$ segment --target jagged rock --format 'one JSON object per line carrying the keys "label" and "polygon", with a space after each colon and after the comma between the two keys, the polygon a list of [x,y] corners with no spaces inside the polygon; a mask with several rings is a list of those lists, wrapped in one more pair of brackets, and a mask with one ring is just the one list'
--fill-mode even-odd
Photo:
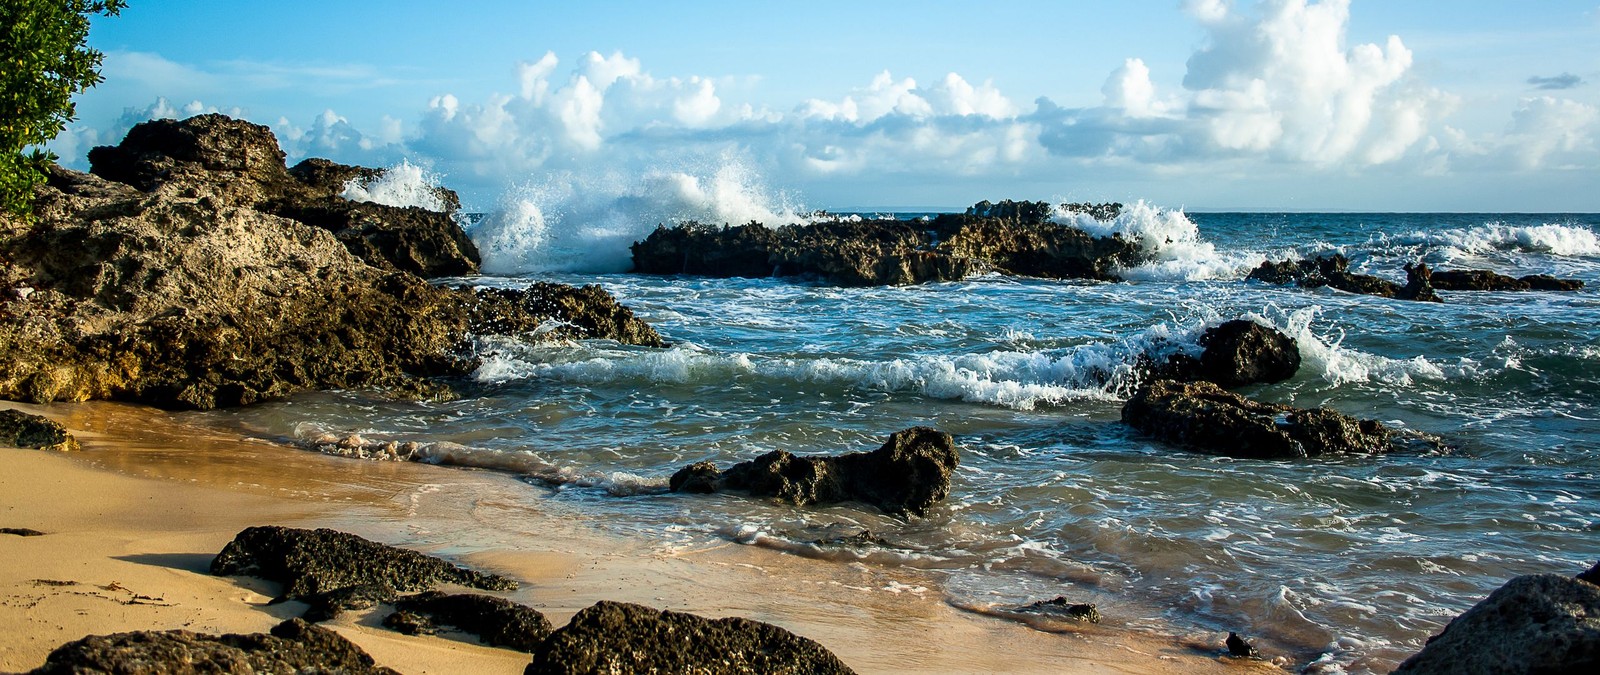
{"label": "jagged rock", "polygon": [[302,596],[297,599],[307,604],[308,608],[302,617],[308,622],[317,623],[337,619],[345,610],[359,610],[372,608],[381,603],[393,602],[400,594],[390,585],[382,583],[338,587],[332,590]]}
{"label": "jagged rock", "polygon": [[1304,288],[1316,288],[1326,286],[1353,293],[1406,300],[1427,301],[1439,301],[1429,284],[1429,271],[1425,265],[1407,266],[1408,283],[1404,286],[1373,276],[1348,272],[1349,260],[1341,253],[1298,261],[1264,262],[1246,278],[1280,285],[1292,283]]}
{"label": "jagged rock", "polygon": [[853,534],[827,537],[812,540],[811,543],[820,546],[837,546],[857,548],[871,546],[890,547],[894,546],[887,540],[867,529],[862,529]]}
{"label": "jagged rock", "polygon": [[1302,409],[1251,401],[1208,382],[1184,383],[1160,379],[1141,388],[1122,408],[1122,420],[1141,432],[1165,442],[1203,453],[1255,459],[1309,457],[1333,453],[1381,453],[1404,448],[1443,448],[1436,438],[1392,429],[1376,421],[1356,419],[1326,408]]}
{"label": "jagged rock", "polygon": [[1170,357],[1162,366],[1151,369],[1155,378],[1183,381],[1209,381],[1228,388],[1260,383],[1276,383],[1292,378],[1302,362],[1296,341],[1279,330],[1247,320],[1235,319],[1207,329],[1198,341],[1203,350],[1198,358],[1180,354]]}
{"label": "jagged rock", "polygon": [[469,594],[447,594],[431,591],[402,598],[395,603],[396,612],[385,618],[384,625],[407,634],[432,633],[435,625],[448,625],[479,637],[484,644],[532,653],[551,634],[552,626],[543,614],[532,608],[499,598]]}
{"label": "jagged rock", "polygon": [[1600,562],[1598,562],[1586,571],[1580,574],[1575,578],[1593,584],[1600,585]]}
{"label": "jagged rock", "polygon": [[1581,290],[1585,284],[1580,280],[1561,279],[1548,275],[1531,275],[1515,278],[1487,270],[1438,270],[1433,272],[1433,286],[1439,290],[1456,291],[1572,291]]}
{"label": "jagged rock", "polygon": [[43,417],[12,409],[0,410],[0,445],[8,445],[20,448],[30,448],[51,451],[76,451],[81,449],[77,439],[58,423]]}
{"label": "jagged rock", "polygon": [[1028,202],[1003,202],[999,205],[980,203],[964,214],[945,214],[924,223],[893,220],[829,221],[769,228],[756,222],[729,228],[690,223],[660,228],[632,247],[634,271],[649,274],[682,274],[727,277],[815,276],[845,286],[901,285],[958,280],[980,271],[1053,278],[1116,280],[1115,269],[1136,264],[1142,255],[1138,244],[1118,237],[1094,237],[1081,230],[1049,221],[1049,204]]}
{"label": "jagged rock", "polygon": [[744,491],[757,496],[772,496],[798,506],[854,501],[870,504],[894,515],[925,515],[934,505],[948,497],[950,476],[960,460],[950,435],[927,427],[916,427],[895,433],[876,451],[835,456],[799,457],[785,451],[774,451],[722,471],[710,462],[699,462],[681,469],[669,479],[672,491],[698,493],[728,490]]}
{"label": "jagged rock", "polygon": [[[89,175],[53,168],[48,183],[38,188],[33,222],[0,215],[0,287],[29,290],[0,297],[0,398],[31,401],[121,399],[174,408],[206,408],[247,404],[314,388],[378,388],[413,399],[449,395],[435,377],[467,375],[477,365],[470,355],[471,336],[501,331],[526,335],[546,326],[548,338],[609,338],[633,344],[661,345],[661,337],[600,289],[537,284],[526,291],[435,287],[408,271],[420,255],[414,247],[394,245],[368,264],[326,230],[259,210],[271,197],[316,192],[281,167],[281,152],[256,147],[272,140],[266,128],[204,116],[181,122],[154,123],[114,149],[99,153],[102,172],[148,187],[149,193]],[[456,238],[466,241],[456,225],[442,221]]]}
{"label": "jagged rock", "polygon": [[593,673],[680,673],[774,675],[830,675],[854,672],[823,646],[775,626],[742,618],[709,619],[690,614],[660,610],[633,604],[602,601],[577,613],[569,624],[555,631],[534,654],[533,662],[524,670],[527,675],[547,675]]}
{"label": "jagged rock", "polygon": [[1516,577],[1456,618],[1438,635],[1430,638],[1423,649],[1399,665],[1396,674],[1416,675],[1447,674],[1453,675],[1563,673],[1600,673],[1600,586],[1559,575],[1545,574]]}
{"label": "jagged rock", "polygon": [[1259,658],[1259,653],[1251,644],[1234,632],[1229,632],[1228,636],[1225,641],[1225,645],[1228,651],[1229,655],[1238,658]]}
{"label": "jagged rock", "polygon": [[43,666],[32,671],[32,675],[46,675],[90,673],[127,673],[184,675],[195,673],[247,675],[257,673],[338,673],[350,675],[398,675],[396,671],[376,665],[373,659],[357,646],[332,631],[312,625],[298,619],[291,619],[274,627],[269,634],[210,636],[183,630],[121,633],[104,636],[90,636],[65,644],[51,652]]}
{"label": "jagged rock", "polygon": [[1047,616],[1054,619],[1098,624],[1102,620],[1095,604],[1073,603],[1061,595],[1051,600],[1040,601],[1017,607],[1010,611],[1019,613],[1036,614]]}
{"label": "jagged rock", "polygon": [[295,600],[354,586],[377,586],[403,591],[422,591],[441,583],[452,583],[488,590],[514,590],[518,584],[512,580],[459,567],[434,557],[369,541],[358,536],[329,529],[308,530],[273,526],[261,526],[244,529],[213,560],[209,571],[215,575],[253,576],[284,584],[278,600]]}

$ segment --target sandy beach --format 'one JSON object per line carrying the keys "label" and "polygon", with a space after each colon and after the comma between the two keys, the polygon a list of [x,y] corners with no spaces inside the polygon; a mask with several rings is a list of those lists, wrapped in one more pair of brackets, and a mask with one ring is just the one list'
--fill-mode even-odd
{"label": "sandy beach", "polygon": [[[69,455],[0,448],[0,526],[42,530],[46,536],[0,538],[0,672],[36,668],[57,645],[90,634],[180,628],[207,633],[260,632],[304,609],[298,602],[267,606],[276,589],[259,579],[210,577],[205,571],[211,559],[241,528],[261,524],[336,528],[514,577],[523,587],[507,597],[542,609],[557,625],[599,599],[624,600],[712,616],[743,616],[776,624],[821,642],[861,673],[918,672],[1204,673],[1276,668],[1221,659],[1190,645],[1221,642],[1215,634],[1169,639],[1103,626],[1069,634],[1039,632],[1016,623],[962,612],[945,603],[938,589],[898,571],[821,562],[733,543],[666,555],[642,542],[618,540],[567,514],[540,513],[538,491],[511,475],[410,464],[384,464],[331,457],[185,424],[180,415],[120,404],[92,403],[40,407],[6,404],[58,420],[78,434],[85,451]],[[523,653],[484,647],[463,636],[407,637],[378,627],[381,611],[351,614],[329,624],[386,665],[406,673],[517,673],[529,661]]]}

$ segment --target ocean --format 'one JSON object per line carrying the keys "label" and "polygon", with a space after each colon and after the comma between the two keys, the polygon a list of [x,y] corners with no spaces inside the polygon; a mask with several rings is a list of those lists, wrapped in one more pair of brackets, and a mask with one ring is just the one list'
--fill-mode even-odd
{"label": "ocean", "polygon": [[[959,282],[888,288],[842,288],[805,280],[652,277],[626,274],[627,245],[670,216],[654,202],[617,200],[600,212],[570,199],[560,204],[515,202],[471,225],[490,274],[454,282],[511,288],[536,280],[602,285],[672,342],[670,349],[484,338],[472,346],[483,363],[453,402],[393,402],[364,392],[324,392],[253,407],[188,415],[207,424],[309,447],[322,438],[417,442],[433,463],[521,474],[542,509],[641,541],[665,554],[728,542],[780,550],[820,564],[906,571],[955,607],[986,613],[1057,596],[1098,605],[1108,628],[1157,632],[1239,631],[1265,650],[1320,672],[1386,672],[1459,613],[1516,574],[1581,572],[1600,557],[1600,236],[1600,215],[1561,214],[1191,213],[1135,202],[1116,221],[1083,226],[1139,237],[1155,258],[1110,283],[981,276]],[[1443,436],[1452,452],[1250,462],[1187,452],[1142,437],[1118,420],[1140,354],[1191,350],[1204,328],[1238,317],[1269,324],[1296,338],[1305,363],[1292,381],[1242,389],[1249,398],[1338,411]],[[929,425],[954,434],[962,457],[947,501],[927,517],[900,521],[859,505],[797,508],[742,496],[669,494],[665,482],[677,468],[703,459],[729,465],[778,448],[801,454],[871,450],[895,430]],[[1259,262],[1337,252],[1350,257],[1353,270],[1404,282],[1404,263],[1580,278],[1588,287],[1578,292],[1442,292],[1444,304],[1410,302],[1244,281]],[[701,218],[815,217],[758,203],[696,214]],[[849,546],[835,541],[866,529],[879,542]]]}

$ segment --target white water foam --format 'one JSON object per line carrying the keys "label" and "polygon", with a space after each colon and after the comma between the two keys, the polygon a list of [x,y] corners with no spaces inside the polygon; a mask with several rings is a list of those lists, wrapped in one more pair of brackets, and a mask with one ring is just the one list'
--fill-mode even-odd
{"label": "white water foam", "polygon": [[1120,276],[1133,280],[1166,281],[1190,281],[1242,278],[1267,258],[1264,254],[1251,251],[1219,251],[1214,244],[1203,240],[1196,224],[1179,209],[1164,209],[1140,200],[1124,207],[1116,218],[1108,221],[1098,220],[1085,214],[1057,210],[1053,218],[1056,222],[1078,228],[1097,236],[1118,235],[1138,243],[1153,259],[1134,268],[1119,271]]}
{"label": "white water foam", "polygon": [[446,206],[437,191],[441,184],[438,176],[403,159],[400,164],[388,168],[379,176],[371,180],[352,179],[344,188],[340,196],[353,201],[361,201],[403,208],[408,207],[417,207],[436,212],[446,212]]}
{"label": "white water foam", "polygon": [[1251,319],[1279,330],[1296,340],[1302,359],[1302,367],[1314,370],[1325,381],[1335,386],[1351,383],[1375,382],[1397,386],[1412,386],[1417,381],[1439,381],[1472,377],[1481,373],[1481,366],[1475,362],[1465,359],[1455,364],[1437,364],[1420,355],[1409,359],[1394,359],[1347,348],[1342,345],[1344,335],[1332,336],[1318,335],[1311,326],[1323,309],[1319,306],[1312,306],[1286,312],[1272,306],[1261,314],[1250,314]]}
{"label": "white water foam", "polygon": [[1533,226],[1513,226],[1496,223],[1481,226],[1432,232],[1420,231],[1386,237],[1385,242],[1403,245],[1440,247],[1448,258],[1478,255],[1500,251],[1515,251],[1577,257],[1600,257],[1600,236],[1586,227],[1572,225],[1548,224]]}
{"label": "white water foam", "polygon": [[653,171],[638,175],[581,175],[564,172],[515,189],[469,233],[481,251],[484,272],[503,275],[545,272],[625,273],[631,266],[630,244],[645,238],[658,226],[693,221],[711,224],[742,224],[754,221],[774,226],[805,221],[804,210],[790,194],[771,191],[751,168],[736,160],[726,158],[707,170]]}

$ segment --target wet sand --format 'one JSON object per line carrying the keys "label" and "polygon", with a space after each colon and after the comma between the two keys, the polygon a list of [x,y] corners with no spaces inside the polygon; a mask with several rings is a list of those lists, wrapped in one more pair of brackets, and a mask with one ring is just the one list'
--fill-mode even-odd
{"label": "wet sand", "polygon": [[[369,462],[332,457],[188,424],[182,416],[130,405],[99,403],[34,406],[0,403],[56,419],[78,435],[85,451],[68,455],[0,447],[0,526],[44,531],[41,537],[0,536],[0,671],[24,671],[41,665],[51,648],[89,634],[181,628],[205,633],[260,632],[305,608],[297,602],[268,606],[275,585],[251,578],[218,578],[205,573],[211,559],[241,528],[265,524],[335,528],[517,578],[523,587],[505,597],[539,608],[557,625],[599,599],[620,600],[711,616],[740,616],[770,622],[822,643],[859,673],[1051,672],[1056,673],[1212,673],[1279,672],[1270,664],[1232,661],[1193,645],[1220,649],[1222,635],[1192,635],[1169,639],[1111,627],[1089,627],[1073,633],[1044,633],[1014,622],[962,611],[947,604],[933,581],[904,570],[817,561],[731,542],[678,552],[600,531],[571,514],[541,503],[540,491],[507,474],[423,465]],[[480,646],[468,638],[402,636],[378,627],[379,612],[356,612],[328,624],[386,665],[405,673],[520,673],[529,660],[526,654]]]}

